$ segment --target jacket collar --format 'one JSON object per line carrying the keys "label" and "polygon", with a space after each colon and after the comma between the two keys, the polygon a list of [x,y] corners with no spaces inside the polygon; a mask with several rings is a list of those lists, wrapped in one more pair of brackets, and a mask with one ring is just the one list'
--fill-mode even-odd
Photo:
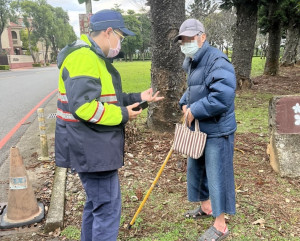
{"label": "jacket collar", "polygon": [[183,63],[182,67],[184,70],[184,71],[188,73],[189,67],[192,62],[199,63],[204,55],[209,46],[210,46],[208,42],[206,41],[205,41],[202,46],[196,53],[194,56],[194,58],[192,59],[188,57],[185,58]]}
{"label": "jacket collar", "polygon": [[81,36],[81,40],[82,40],[87,43],[94,52],[100,56],[104,58],[106,58],[106,56],[105,55],[101,49],[97,44],[90,36],[84,34],[82,35]]}
{"label": "jacket collar", "polygon": [[206,40],[205,41],[202,46],[196,53],[194,56],[193,61],[196,62],[200,62],[206,51],[210,45],[209,44]]}

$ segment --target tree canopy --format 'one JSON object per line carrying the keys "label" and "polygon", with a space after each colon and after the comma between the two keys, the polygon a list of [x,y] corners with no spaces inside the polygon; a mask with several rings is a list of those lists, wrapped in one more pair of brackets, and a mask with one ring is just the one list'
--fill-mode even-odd
{"label": "tree canopy", "polygon": [[67,13],[62,8],[58,7],[55,8],[48,4],[46,0],[38,0],[34,1],[26,0],[16,1],[12,2],[11,6],[18,12],[23,20],[24,25],[26,29],[25,36],[23,32],[23,40],[27,39],[28,49],[36,63],[35,51],[36,53],[36,45],[38,41],[43,41],[46,47],[46,52],[45,56],[47,61],[47,53],[50,46],[53,52],[52,60],[55,60],[58,52],[58,49],[62,48],[67,44],[73,41],[77,38],[72,27],[69,23],[69,18]]}
{"label": "tree canopy", "polygon": [[6,28],[9,21],[10,20],[15,20],[15,15],[13,9],[11,8],[11,4],[12,0],[0,0],[0,54],[3,52],[1,38],[1,36],[5,28]]}

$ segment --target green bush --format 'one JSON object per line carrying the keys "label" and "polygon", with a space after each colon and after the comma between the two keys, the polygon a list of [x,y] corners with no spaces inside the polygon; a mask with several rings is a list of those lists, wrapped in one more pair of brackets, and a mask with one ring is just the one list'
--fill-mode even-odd
{"label": "green bush", "polygon": [[9,70],[10,68],[10,66],[8,65],[0,65],[0,70]]}
{"label": "green bush", "polygon": [[32,66],[35,67],[41,67],[41,63],[33,63]]}
{"label": "green bush", "polygon": [[50,63],[46,63],[46,66],[50,66]]}

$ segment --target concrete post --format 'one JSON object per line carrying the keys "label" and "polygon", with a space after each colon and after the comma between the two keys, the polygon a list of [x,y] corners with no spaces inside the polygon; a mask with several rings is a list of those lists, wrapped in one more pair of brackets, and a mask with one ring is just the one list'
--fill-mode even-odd
{"label": "concrete post", "polygon": [[279,173],[283,177],[300,177],[300,105],[300,95],[291,95],[287,96],[277,96],[273,97],[270,101],[269,110],[269,126],[270,142],[267,149],[270,159],[270,164],[275,171]]}
{"label": "concrete post", "polygon": [[40,133],[40,140],[41,152],[41,156],[37,159],[42,160],[50,160],[49,154],[48,151],[48,145],[46,132],[46,128],[44,114],[44,109],[42,108],[38,108],[37,112],[38,116],[39,127]]}

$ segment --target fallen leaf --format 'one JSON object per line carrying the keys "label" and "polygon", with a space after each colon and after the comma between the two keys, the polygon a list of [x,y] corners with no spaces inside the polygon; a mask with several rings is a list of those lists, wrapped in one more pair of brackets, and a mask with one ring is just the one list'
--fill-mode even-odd
{"label": "fallen leaf", "polygon": [[262,227],[264,227],[265,221],[263,218],[261,218],[257,220],[252,223],[254,225],[258,224]]}

